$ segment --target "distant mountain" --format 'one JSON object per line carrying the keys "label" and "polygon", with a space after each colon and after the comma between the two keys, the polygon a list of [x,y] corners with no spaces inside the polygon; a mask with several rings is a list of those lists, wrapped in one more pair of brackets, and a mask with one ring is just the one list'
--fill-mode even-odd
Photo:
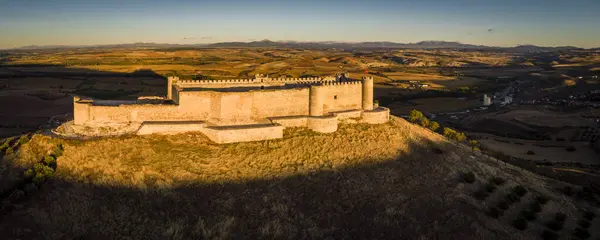
{"label": "distant mountain", "polygon": [[580,50],[583,48],[580,48],[572,46],[568,46],[550,47],[543,47],[532,45],[521,45],[511,48],[507,48],[509,49],[521,52],[537,52],[558,51],[565,51],[576,50]]}
{"label": "distant mountain", "polygon": [[67,49],[88,48],[165,48],[182,47],[199,46],[203,46],[207,44],[184,44],[186,45],[178,44],[156,43],[149,43],[137,42],[139,43],[118,44],[96,45],[51,45],[41,46],[33,45],[14,48],[11,50],[36,50],[59,49]]}
{"label": "distant mountain", "polygon": [[32,45],[16,48],[11,50],[33,50],[56,49],[93,48],[182,48],[197,47],[220,48],[244,48],[248,47],[263,48],[269,47],[282,48],[326,49],[336,48],[339,49],[362,49],[385,48],[412,49],[470,49],[493,50],[513,52],[521,52],[525,53],[530,52],[565,51],[583,49],[571,46],[551,47],[543,47],[532,45],[522,45],[514,47],[493,47],[480,45],[466,44],[458,42],[446,41],[423,41],[415,43],[398,43],[386,41],[366,42],[339,42],[333,41],[311,42],[287,41],[282,41],[260,40],[262,41],[240,42],[222,42],[210,44],[178,44],[156,43],[133,43],[125,44],[70,46],[61,45],[41,46]]}
{"label": "distant mountain", "polygon": [[443,48],[456,48],[460,49],[473,48],[488,48],[490,47],[467,44],[464,44],[456,42],[434,41],[424,41],[416,43],[398,43],[382,41],[383,42],[359,42],[355,43],[343,42],[334,42],[330,41],[324,42],[298,42],[292,41],[280,42],[276,42],[268,40],[261,40],[263,41],[245,42],[222,42],[208,45],[207,47],[286,47],[309,48],[411,48],[420,49]]}

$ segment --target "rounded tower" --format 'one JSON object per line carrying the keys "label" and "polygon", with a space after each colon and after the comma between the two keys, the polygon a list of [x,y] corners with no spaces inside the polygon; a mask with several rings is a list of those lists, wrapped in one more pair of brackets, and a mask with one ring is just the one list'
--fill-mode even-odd
{"label": "rounded tower", "polygon": [[364,76],[362,79],[362,106],[363,110],[373,110],[373,77],[369,76]]}

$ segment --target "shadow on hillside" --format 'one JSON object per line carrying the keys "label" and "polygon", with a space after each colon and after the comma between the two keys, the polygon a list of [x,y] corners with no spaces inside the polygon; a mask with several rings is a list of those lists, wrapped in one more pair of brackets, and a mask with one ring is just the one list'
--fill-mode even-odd
{"label": "shadow on hillside", "polygon": [[[509,239],[508,235],[500,231],[495,233],[480,226],[478,218],[479,210],[457,198],[453,190],[458,183],[453,174],[458,166],[452,166],[446,159],[449,146],[441,147],[445,153],[435,155],[430,147],[410,146],[411,152],[399,159],[344,169],[332,169],[323,165],[318,171],[281,178],[205,184],[193,183],[171,189],[160,188],[160,179],[146,179],[147,188],[110,187],[72,181],[58,177],[46,183],[40,191],[0,219],[0,234],[10,239],[17,238],[33,239],[44,238],[52,239],[65,238],[102,239],[128,238],[141,239],[371,239],[474,239],[486,236]],[[222,174],[236,174],[236,169],[228,169]]]}
{"label": "shadow on hillside", "polygon": [[[105,98],[104,94],[111,92],[121,92],[117,97],[121,99],[126,98],[135,99],[137,93],[144,92],[144,88],[155,87],[163,87],[162,91],[155,93],[158,95],[166,95],[166,87],[167,81],[166,77],[156,73],[150,69],[141,69],[131,72],[121,72],[105,71],[83,68],[68,67],[63,65],[49,64],[4,64],[0,66],[0,85],[5,85],[11,88],[26,88],[34,91],[37,88],[46,90],[53,89],[60,91],[68,92],[89,97],[100,98]],[[95,91],[89,92],[76,92],[90,89]]]}
{"label": "shadow on hillside", "polygon": [[73,110],[72,95],[102,99],[125,100],[133,100],[141,96],[166,96],[167,82],[166,78],[149,69],[142,69],[132,72],[126,73],[69,67],[61,65],[35,64],[0,64],[0,88],[2,92],[0,96],[0,137],[11,136],[16,134],[57,127],[51,123],[51,119],[62,121],[65,115],[71,114]]}

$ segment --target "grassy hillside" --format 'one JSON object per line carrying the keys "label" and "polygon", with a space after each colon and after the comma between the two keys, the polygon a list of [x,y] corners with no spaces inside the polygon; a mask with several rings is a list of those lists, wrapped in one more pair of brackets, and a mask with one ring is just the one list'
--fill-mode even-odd
{"label": "grassy hillside", "polygon": [[[62,239],[66,238],[107,239],[125,238],[144,239],[343,239],[355,238],[376,239],[416,239],[420,238],[467,239],[535,239],[548,227],[544,225],[560,212],[566,215],[562,230],[552,231],[561,236],[569,237],[580,227],[579,220],[585,218],[583,211],[598,211],[585,203],[566,196],[556,190],[564,185],[471,153],[469,149],[448,142],[440,136],[394,117],[390,123],[382,125],[342,125],[337,133],[318,134],[302,129],[287,130],[285,139],[260,142],[215,145],[201,135],[189,134],[170,136],[135,136],[87,141],[62,141],[64,152],[58,159],[58,166],[53,178],[38,191],[0,218],[0,235],[10,239]],[[535,219],[523,220],[521,213],[537,203],[540,196],[547,200],[535,214]],[[593,237],[598,237],[599,218],[592,218],[585,229]],[[526,227],[521,231],[512,226],[517,219],[525,221]],[[49,137],[35,136],[30,143],[53,141]],[[500,210],[500,215],[489,212],[501,203],[506,204],[506,210]]]}

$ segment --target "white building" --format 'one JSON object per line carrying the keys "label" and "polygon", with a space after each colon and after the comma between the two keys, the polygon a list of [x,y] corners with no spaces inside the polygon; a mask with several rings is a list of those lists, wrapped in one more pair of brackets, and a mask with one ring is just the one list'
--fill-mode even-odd
{"label": "white building", "polygon": [[511,96],[506,96],[502,102],[501,104],[504,105],[512,103],[513,99]]}
{"label": "white building", "polygon": [[483,99],[483,106],[487,106],[491,105],[491,98],[486,94],[484,94]]}

